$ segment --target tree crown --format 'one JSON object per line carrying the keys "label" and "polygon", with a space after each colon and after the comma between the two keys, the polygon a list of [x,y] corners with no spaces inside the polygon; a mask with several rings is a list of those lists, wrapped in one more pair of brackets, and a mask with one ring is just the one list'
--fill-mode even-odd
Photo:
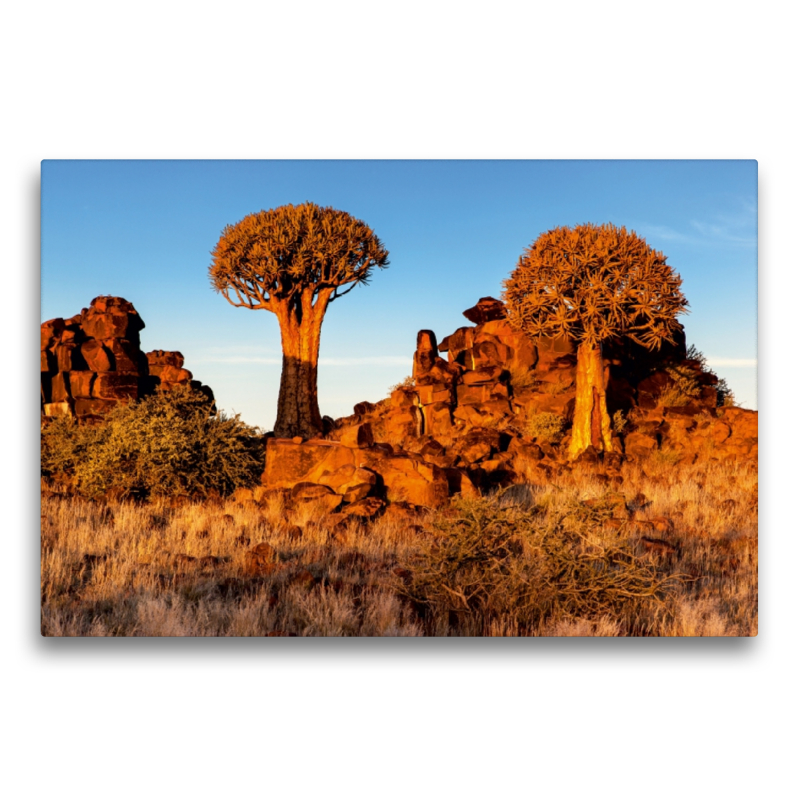
{"label": "tree crown", "polygon": [[[226,226],[214,250],[209,275],[213,288],[235,306],[274,309],[275,303],[292,300],[296,295],[309,291],[316,295],[325,289],[328,300],[344,295],[357,285],[368,283],[372,269],[388,267],[388,253],[379,239],[366,224],[345,212],[307,202],[296,206],[290,204],[248,215],[234,225]],[[350,284],[349,288],[340,293],[338,288]]]}
{"label": "tree crown", "polygon": [[559,227],[542,234],[525,250],[512,274],[504,283],[504,297],[512,325],[535,336],[564,336],[594,346],[614,336],[625,336],[650,349],[655,349],[664,341],[672,341],[672,334],[678,327],[675,315],[687,312],[688,304],[680,290],[681,278],[666,262],[666,257],[631,231],[608,224],[601,225],[585,224],[574,227]]}

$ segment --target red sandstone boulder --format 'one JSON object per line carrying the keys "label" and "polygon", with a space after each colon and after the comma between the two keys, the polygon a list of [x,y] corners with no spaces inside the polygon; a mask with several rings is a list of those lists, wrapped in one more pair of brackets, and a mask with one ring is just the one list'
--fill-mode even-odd
{"label": "red sandstone boulder", "polygon": [[481,496],[480,492],[467,474],[465,470],[454,468],[449,468],[445,470],[448,483],[448,488],[450,495],[459,495],[463,498],[477,498]]}
{"label": "red sandstone boulder", "polygon": [[451,403],[453,400],[453,393],[450,384],[446,383],[434,383],[430,384],[416,386],[416,393],[418,401],[421,405],[428,405],[434,403]]}
{"label": "red sandstone boulder", "polygon": [[148,364],[151,368],[151,374],[159,374],[152,371],[152,367],[171,366],[181,370],[184,364],[184,357],[182,353],[175,351],[154,350],[146,353],[146,357]]}
{"label": "red sandstone boulder", "polygon": [[93,300],[88,310],[84,310],[80,317],[81,328],[87,337],[100,340],[116,338],[128,339],[134,341],[138,344],[139,333],[145,326],[132,304],[122,298],[112,297],[98,297]]}
{"label": "red sandstone boulder", "polygon": [[[77,415],[79,420],[88,421],[98,419],[119,402],[126,402],[157,390],[187,383],[204,394],[213,402],[213,394],[209,388],[192,379],[192,373],[183,368],[183,357],[181,353],[157,350],[151,352],[149,360],[139,349],[139,331],[145,326],[132,304],[122,298],[98,297],[93,300],[90,308],[66,320],[59,318],[41,324],[41,383],[42,409],[45,416],[65,414]],[[149,370],[151,363],[155,371],[151,377]]]}
{"label": "red sandstone boulder", "polygon": [[471,348],[474,342],[474,333],[475,329],[471,327],[461,327],[449,336],[444,338],[438,348],[440,352],[448,352],[449,360],[452,361],[456,360],[459,354]]}
{"label": "red sandstone boulder", "polygon": [[463,370],[462,365],[454,362],[449,362],[435,355],[425,372],[418,371],[415,377],[415,385],[417,389],[421,386],[431,384],[443,384],[449,387],[458,380]]}
{"label": "red sandstone boulder", "polygon": [[99,313],[90,309],[83,321],[83,327],[87,337],[102,340],[116,338],[129,338],[138,333],[131,319],[131,315],[124,313]]}
{"label": "red sandstone boulder", "polygon": [[144,373],[142,361],[146,361],[136,342],[123,339],[105,339],[103,343],[107,351],[111,354],[112,360],[112,369],[120,373],[137,374]]}
{"label": "red sandstone boulder", "polygon": [[494,338],[502,340],[505,343],[516,341],[521,334],[513,328],[506,318],[500,318],[495,320],[487,321],[476,326],[474,336],[476,342]]}
{"label": "red sandstone boulder", "polygon": [[385,503],[377,497],[368,497],[359,500],[342,509],[342,515],[345,517],[353,517],[365,519],[370,519],[374,517],[385,507]]}
{"label": "red sandstone boulder", "polygon": [[337,443],[320,440],[311,440],[298,444],[289,439],[269,438],[267,442],[265,471],[262,476],[262,484],[270,489],[291,488],[302,482],[319,483],[324,474],[331,473],[346,465],[355,465],[354,450]]}
{"label": "red sandstone boulder", "polygon": [[89,369],[94,372],[106,372],[112,370],[112,357],[110,352],[99,341],[92,339],[82,344],[81,349],[81,353],[86,362]]}
{"label": "red sandstone boulder", "polygon": [[70,389],[73,398],[88,398],[92,397],[92,387],[96,376],[94,372],[90,371],[74,371],[69,374]]}
{"label": "red sandstone boulder", "polygon": [[424,433],[423,412],[416,406],[411,406],[404,409],[392,409],[374,425],[374,437],[380,441],[401,446],[408,441]]}
{"label": "red sandstone boulder", "polygon": [[138,398],[138,379],[136,375],[112,373],[98,373],[92,389],[93,396],[100,399],[117,400]]}
{"label": "red sandstone boulder", "polygon": [[341,495],[345,503],[352,503],[367,497],[373,490],[379,479],[373,471],[350,464],[346,464],[333,472],[324,474],[319,479],[321,484],[330,487],[336,494]]}
{"label": "red sandstone boulder", "polygon": [[191,382],[193,376],[190,370],[167,364],[162,365],[148,365],[150,375],[160,378],[161,383],[170,383],[174,384]]}
{"label": "red sandstone boulder", "polygon": [[482,385],[458,385],[456,393],[458,406],[482,404],[491,398],[491,390],[488,386]]}
{"label": "red sandstone boulder", "polygon": [[374,443],[374,437],[371,424],[367,422],[342,429],[339,439],[342,445],[352,448],[362,448],[371,447]]}
{"label": "red sandstone boulder", "polygon": [[60,343],[65,343],[78,344],[85,340],[82,330],[78,326],[73,324],[74,325],[67,325],[59,338]]}
{"label": "red sandstone boulder", "polygon": [[437,345],[435,333],[430,330],[422,330],[418,332],[416,350],[414,355],[412,376],[416,380],[424,375],[428,374],[438,358],[437,353]]}
{"label": "red sandstone boulder", "polygon": [[74,370],[80,370],[86,367],[84,360],[81,354],[81,346],[73,342],[71,343],[57,344],[52,351],[55,357],[57,371],[68,372]]}
{"label": "red sandstone boulder", "polygon": [[475,306],[463,312],[463,315],[471,322],[478,324],[506,318],[506,310],[504,304],[500,301],[492,297],[485,297],[480,299]]}
{"label": "red sandstone boulder", "polygon": [[758,438],[758,412],[734,407],[725,407],[720,410],[720,419],[730,426],[733,435],[745,438]]}
{"label": "red sandstone boulder", "polygon": [[499,365],[504,365],[510,361],[510,349],[505,345],[498,341],[485,340],[477,343],[463,354],[464,358],[463,364],[469,369],[476,370],[486,367],[490,368]]}
{"label": "red sandstone boulder", "polygon": [[650,434],[643,432],[630,432],[624,439],[625,455],[636,457],[641,457],[646,456],[658,449],[658,440],[654,434]]}
{"label": "red sandstone boulder", "polygon": [[74,405],[72,401],[44,403],[44,410],[45,416],[51,417],[62,416],[72,416],[74,413]]}
{"label": "red sandstone boulder", "polygon": [[356,503],[368,497],[373,489],[373,484],[365,482],[349,486],[342,495],[342,498],[345,503],[350,504]]}
{"label": "red sandstone boulder", "polygon": [[423,424],[421,433],[432,436],[448,436],[451,432],[453,428],[453,422],[450,403],[444,402],[436,402],[422,407]]}
{"label": "red sandstone boulder", "polygon": [[508,399],[502,398],[493,398],[476,405],[459,405],[453,412],[453,419],[470,427],[479,428],[498,424],[511,416],[512,411]]}
{"label": "red sandstone boulder", "polygon": [[465,465],[474,464],[489,457],[500,450],[501,438],[499,431],[479,428],[471,431],[457,441],[451,450],[458,455]]}
{"label": "red sandstone boulder", "polygon": [[660,399],[663,392],[675,383],[673,379],[666,371],[658,371],[641,381],[637,387],[637,401],[639,406],[644,409],[655,409],[660,403]]}
{"label": "red sandstone boulder", "polygon": [[415,390],[410,387],[401,386],[393,391],[387,401],[388,406],[393,409],[406,409],[415,407]]}
{"label": "red sandstone boulder", "polygon": [[245,553],[244,560],[244,573],[253,576],[261,576],[270,574],[278,568],[276,561],[277,555],[275,549],[266,542],[257,545]]}
{"label": "red sandstone boulder", "polygon": [[354,414],[361,417],[371,412],[376,410],[377,405],[367,401],[363,401],[354,405]]}
{"label": "red sandstone boulder", "polygon": [[716,446],[722,445],[731,435],[731,428],[726,423],[721,420],[718,420],[711,424],[706,433],[707,438],[711,440]]}
{"label": "red sandstone boulder", "polygon": [[296,506],[306,504],[311,504],[323,510],[323,513],[330,513],[336,510],[342,503],[342,497],[334,493],[330,487],[320,484],[308,482],[301,482],[292,487],[291,494],[292,503]]}
{"label": "red sandstone boulder", "polygon": [[508,373],[502,366],[491,366],[477,369],[472,371],[468,371],[463,374],[462,380],[465,385],[492,385],[506,381],[508,377]]}
{"label": "red sandstone boulder", "polygon": [[379,477],[378,489],[383,492],[389,502],[401,501],[425,507],[436,507],[446,502],[448,495],[448,486],[445,472],[438,467],[406,454],[385,454],[375,449],[359,451],[359,457],[363,465],[375,472]]}
{"label": "red sandstone boulder", "polygon": [[50,387],[50,395],[51,401],[56,403],[65,401],[72,397],[70,390],[69,377],[69,372],[59,372],[52,376]]}
{"label": "red sandstone boulder", "polygon": [[57,318],[45,322],[41,324],[41,349],[43,350],[52,347],[60,338],[61,334],[65,328],[65,321],[61,318]]}

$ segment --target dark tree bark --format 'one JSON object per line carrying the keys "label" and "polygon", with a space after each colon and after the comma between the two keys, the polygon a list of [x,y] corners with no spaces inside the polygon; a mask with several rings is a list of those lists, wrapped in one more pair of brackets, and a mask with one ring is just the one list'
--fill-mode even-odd
{"label": "dark tree bark", "polygon": [[332,290],[323,290],[313,303],[313,291],[308,290],[291,301],[277,305],[276,314],[280,325],[283,354],[283,362],[277,414],[274,430],[276,436],[282,438],[300,436],[305,439],[319,437],[322,433],[322,420],[318,403],[317,380],[321,327]]}

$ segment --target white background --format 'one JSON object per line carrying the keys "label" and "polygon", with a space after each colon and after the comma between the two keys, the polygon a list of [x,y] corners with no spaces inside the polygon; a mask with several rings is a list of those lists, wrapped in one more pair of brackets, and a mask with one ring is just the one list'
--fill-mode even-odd
{"label": "white background", "polygon": [[[797,398],[796,371],[798,167],[795,25],[772,4],[711,2],[560,4],[521,12],[513,2],[304,3],[273,11],[268,3],[185,4],[146,1],[131,5],[94,2],[14,4],[3,11],[2,89],[3,395],[3,544],[2,779],[5,797],[166,798],[234,796],[305,797],[691,797],[786,797],[796,791],[798,693],[797,686]],[[740,641],[294,641],[51,641],[38,634],[38,439],[34,345],[38,319],[39,162],[42,158],[456,157],[571,158],[758,158],[760,167],[760,222],[761,608],[759,637]]]}

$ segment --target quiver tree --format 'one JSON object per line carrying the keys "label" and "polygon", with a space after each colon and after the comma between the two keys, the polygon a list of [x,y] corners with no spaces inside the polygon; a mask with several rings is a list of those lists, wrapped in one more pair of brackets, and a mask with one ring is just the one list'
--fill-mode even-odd
{"label": "quiver tree", "polygon": [[317,376],[321,325],[329,303],[351,291],[356,285],[368,283],[372,269],[388,267],[388,253],[370,228],[363,222],[342,211],[309,203],[288,205],[248,215],[236,224],[225,228],[212,254],[213,259],[209,272],[213,288],[235,306],[253,309],[265,309],[277,315],[281,333],[283,360],[275,434],[280,437],[313,437],[321,434],[322,426],[317,393]]}
{"label": "quiver tree", "polygon": [[673,342],[672,335],[680,327],[675,316],[686,311],[688,304],[680,290],[681,279],[666,262],[666,257],[649,246],[633,232],[608,224],[602,225],[584,224],[574,228],[558,227],[543,234],[521,255],[516,268],[504,283],[504,296],[511,324],[533,336],[565,336],[577,342],[576,396],[569,456],[574,458],[591,446],[600,451],[614,449],[605,393],[607,381],[602,359],[602,343],[613,337],[626,337],[651,350],[659,348],[662,342]]}

